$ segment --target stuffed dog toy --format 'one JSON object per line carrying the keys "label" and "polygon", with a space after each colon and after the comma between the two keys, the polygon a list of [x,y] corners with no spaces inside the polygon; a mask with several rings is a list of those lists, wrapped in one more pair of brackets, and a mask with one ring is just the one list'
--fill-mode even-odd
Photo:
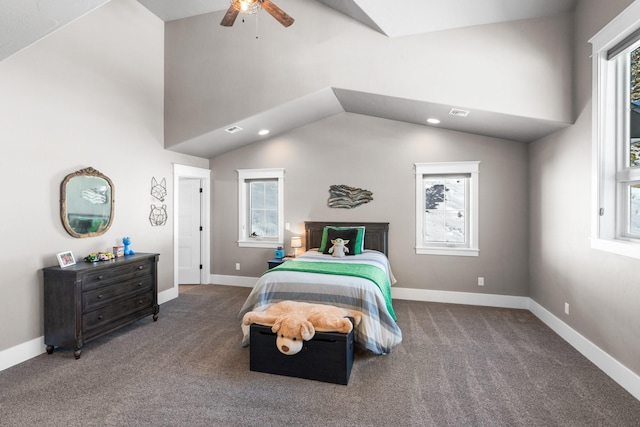
{"label": "stuffed dog toy", "polygon": [[[303,341],[311,340],[316,332],[333,332],[348,333],[352,330],[354,325],[358,326],[362,317],[362,312],[345,309],[329,305],[290,301],[282,301],[271,305],[263,311],[255,311],[247,312],[243,317],[242,323],[243,329],[254,323],[266,326],[272,326],[272,332],[277,333],[276,344],[279,351],[286,355],[295,355],[302,349]],[[352,317],[353,323],[346,317]]]}

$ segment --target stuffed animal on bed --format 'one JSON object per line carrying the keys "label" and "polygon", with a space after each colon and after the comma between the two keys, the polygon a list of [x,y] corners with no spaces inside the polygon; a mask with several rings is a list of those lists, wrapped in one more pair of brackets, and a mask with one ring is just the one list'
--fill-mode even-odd
{"label": "stuffed animal on bed", "polygon": [[[243,317],[242,324],[243,328],[248,328],[250,324],[254,323],[266,326],[272,326],[272,332],[277,333],[276,344],[279,351],[286,355],[295,355],[302,349],[303,341],[308,341],[312,339],[316,332],[332,332],[349,333],[354,326],[358,326],[362,318],[362,312],[349,310],[329,305],[290,301],[282,301],[271,305],[263,311],[255,311],[247,312]],[[353,318],[353,324],[348,318]]]}
{"label": "stuffed animal on bed", "polygon": [[328,252],[334,257],[345,257],[349,250],[350,249],[346,246],[351,240],[344,240],[341,238],[337,238],[334,240],[330,240],[333,245]]}

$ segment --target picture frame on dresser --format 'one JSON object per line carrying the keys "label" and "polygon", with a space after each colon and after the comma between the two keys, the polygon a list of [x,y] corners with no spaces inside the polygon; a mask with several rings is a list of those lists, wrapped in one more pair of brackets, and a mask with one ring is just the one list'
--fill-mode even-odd
{"label": "picture frame on dresser", "polygon": [[63,268],[71,266],[76,264],[76,261],[71,251],[66,251],[57,254],[57,259],[60,267]]}

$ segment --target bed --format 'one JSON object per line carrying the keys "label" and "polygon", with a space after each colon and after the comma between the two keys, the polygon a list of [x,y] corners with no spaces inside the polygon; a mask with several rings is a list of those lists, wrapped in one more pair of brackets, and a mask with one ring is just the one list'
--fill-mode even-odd
{"label": "bed", "polygon": [[[356,345],[377,354],[387,354],[402,341],[402,333],[397,324],[390,295],[390,287],[395,281],[388,262],[388,223],[321,222],[317,221],[305,222],[305,253],[294,259],[264,273],[254,287],[240,311],[239,318],[249,311],[261,311],[271,304],[283,300],[290,300],[328,304],[361,311],[364,318],[354,332]],[[364,227],[364,239],[361,254],[340,258],[336,258],[318,251],[322,244],[325,226],[337,227],[343,229],[358,227]],[[249,328],[244,327],[242,345],[249,345]]]}

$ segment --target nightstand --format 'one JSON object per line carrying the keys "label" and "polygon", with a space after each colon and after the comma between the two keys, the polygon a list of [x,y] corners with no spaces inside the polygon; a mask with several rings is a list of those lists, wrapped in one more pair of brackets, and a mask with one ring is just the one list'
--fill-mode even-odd
{"label": "nightstand", "polygon": [[271,269],[287,261],[287,258],[273,258],[275,259],[268,260],[268,268]]}

